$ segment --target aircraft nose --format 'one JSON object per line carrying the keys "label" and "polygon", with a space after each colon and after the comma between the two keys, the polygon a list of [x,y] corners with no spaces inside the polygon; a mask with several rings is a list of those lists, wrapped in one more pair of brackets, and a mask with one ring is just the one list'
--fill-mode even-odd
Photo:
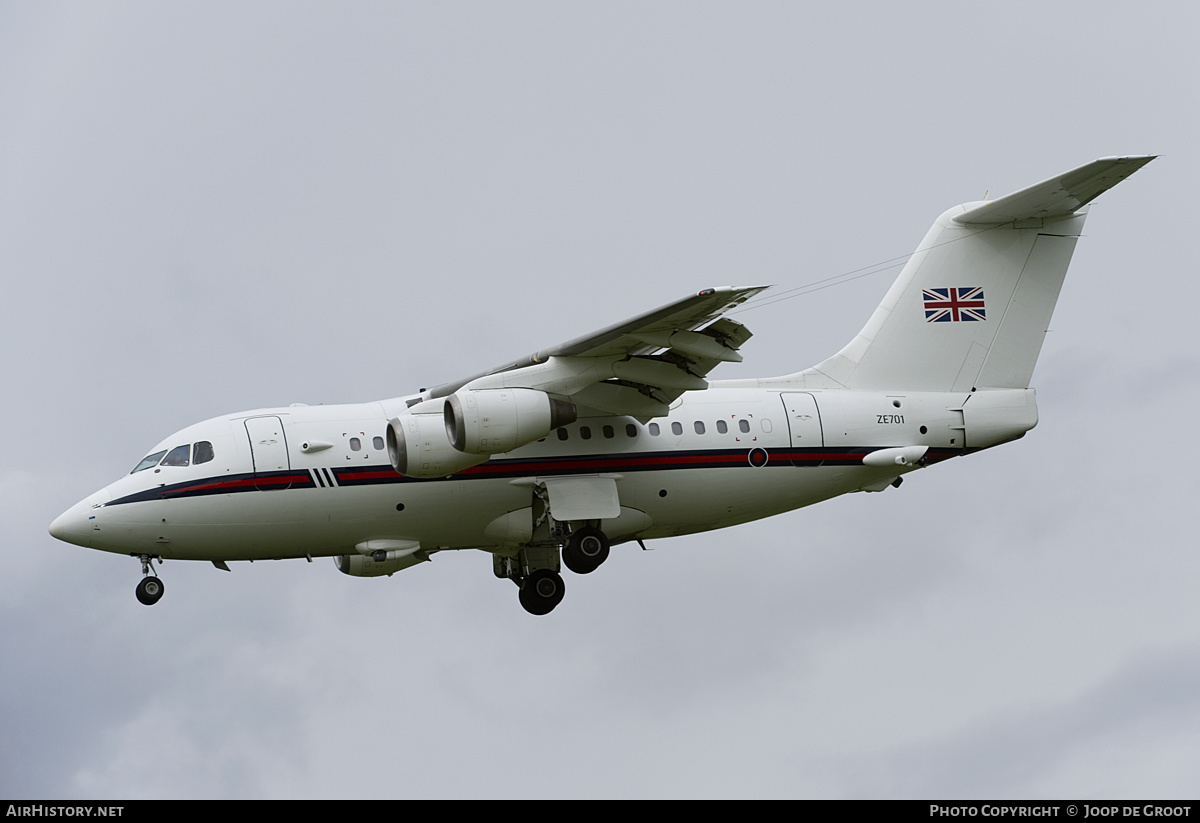
{"label": "aircraft nose", "polygon": [[90,534],[91,528],[85,515],[76,506],[57,517],[51,524],[48,532],[54,537],[65,542],[87,547],[90,541]]}
{"label": "aircraft nose", "polygon": [[90,547],[95,526],[95,514],[97,507],[111,497],[106,492],[100,492],[78,503],[56,518],[49,527],[49,534],[62,541],[85,547]]}

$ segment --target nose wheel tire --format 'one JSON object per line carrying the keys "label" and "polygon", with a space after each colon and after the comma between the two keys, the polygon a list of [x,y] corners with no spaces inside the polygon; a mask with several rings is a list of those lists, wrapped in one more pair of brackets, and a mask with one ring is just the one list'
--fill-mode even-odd
{"label": "nose wheel tire", "polygon": [[542,569],[533,572],[522,581],[519,598],[522,606],[527,612],[536,615],[544,615],[553,610],[561,601],[565,593],[565,588],[561,575],[547,569]]}
{"label": "nose wheel tire", "polygon": [[598,528],[587,526],[573,532],[562,552],[562,560],[569,570],[577,574],[586,574],[595,570],[608,558],[610,545],[607,536]]}
{"label": "nose wheel tire", "polygon": [[136,588],[136,596],[139,602],[145,605],[154,605],[163,595],[164,587],[161,579],[155,576],[148,576],[143,578]]}

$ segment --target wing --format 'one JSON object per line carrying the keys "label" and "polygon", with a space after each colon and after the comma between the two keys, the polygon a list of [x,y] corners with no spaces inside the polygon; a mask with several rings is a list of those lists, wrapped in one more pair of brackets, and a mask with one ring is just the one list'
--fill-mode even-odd
{"label": "wing", "polygon": [[721,315],[768,287],[727,287],[708,289],[628,320],[461,381],[441,385],[422,395],[423,400],[448,396],[462,388],[528,388],[571,399],[575,403],[611,413],[642,417],[665,416],[670,403],[686,391],[707,388],[706,375],[720,362],[741,362],[740,348],[752,335],[743,325]]}

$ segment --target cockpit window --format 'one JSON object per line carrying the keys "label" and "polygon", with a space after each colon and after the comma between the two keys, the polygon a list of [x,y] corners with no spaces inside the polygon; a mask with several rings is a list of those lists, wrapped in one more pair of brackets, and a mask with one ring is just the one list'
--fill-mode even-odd
{"label": "cockpit window", "polygon": [[131,472],[131,474],[156,466],[166,453],[165,450],[146,456]]}
{"label": "cockpit window", "polygon": [[159,465],[185,467],[189,465],[189,456],[191,464],[197,465],[214,460],[214,451],[211,441],[200,441],[193,444],[180,445],[169,450],[163,450],[147,456],[132,470],[131,474]]}
{"label": "cockpit window", "polygon": [[189,460],[191,449],[190,443],[172,448],[160,465],[167,466],[180,466],[185,467],[189,465]]}
{"label": "cockpit window", "polygon": [[208,462],[214,459],[214,451],[211,442],[207,441],[200,441],[194,444],[192,463],[196,465]]}

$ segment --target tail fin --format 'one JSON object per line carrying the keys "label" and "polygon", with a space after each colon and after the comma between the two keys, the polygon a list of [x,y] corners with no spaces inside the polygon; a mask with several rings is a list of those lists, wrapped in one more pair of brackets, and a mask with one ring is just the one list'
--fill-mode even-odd
{"label": "tail fin", "polygon": [[801,374],[808,385],[839,385],[847,388],[920,391],[969,391],[975,388],[1027,388],[1090,201],[1152,161],[1153,156],[1104,158],[999,199],[956,206],[939,217],[860,334],[839,353]]}

